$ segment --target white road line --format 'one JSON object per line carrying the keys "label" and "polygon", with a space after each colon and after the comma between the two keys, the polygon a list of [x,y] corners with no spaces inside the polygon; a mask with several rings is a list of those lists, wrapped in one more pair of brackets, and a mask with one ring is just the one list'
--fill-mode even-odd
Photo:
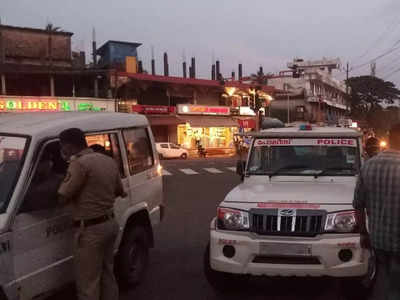
{"label": "white road line", "polygon": [[236,167],[229,167],[226,169],[229,169],[231,171],[236,172]]}
{"label": "white road line", "polygon": [[164,169],[162,169],[162,175],[164,176],[168,176],[173,175],[171,173]]}
{"label": "white road line", "polygon": [[199,174],[199,173],[191,169],[187,168],[185,169],[179,169],[180,171],[187,175],[194,175]]}
{"label": "white road line", "polygon": [[216,174],[223,173],[223,172],[215,168],[205,168],[203,169],[210,173]]}

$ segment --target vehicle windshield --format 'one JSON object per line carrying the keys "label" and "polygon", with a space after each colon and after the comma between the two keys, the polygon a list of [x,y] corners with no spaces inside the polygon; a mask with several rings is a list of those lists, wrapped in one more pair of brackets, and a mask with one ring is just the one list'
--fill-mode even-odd
{"label": "vehicle windshield", "polygon": [[26,138],[20,137],[0,135],[0,213],[4,212],[7,206],[9,200],[11,196],[21,168],[22,164],[22,157],[23,157],[27,140]]}
{"label": "vehicle windshield", "polygon": [[337,175],[355,175],[358,171],[360,162],[356,139],[340,138],[331,138],[313,139],[300,138],[296,139],[256,139],[253,146],[248,165],[247,174],[252,175],[312,175],[316,176]]}

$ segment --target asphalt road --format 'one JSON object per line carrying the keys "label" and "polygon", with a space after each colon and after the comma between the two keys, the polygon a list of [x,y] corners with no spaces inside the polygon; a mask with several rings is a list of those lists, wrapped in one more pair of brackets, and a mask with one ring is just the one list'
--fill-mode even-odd
{"label": "asphalt road", "polygon": [[[260,278],[244,283],[233,292],[225,295],[217,294],[208,283],[203,274],[203,257],[208,238],[210,222],[216,212],[216,206],[232,188],[241,182],[238,177],[229,167],[235,166],[235,159],[203,159],[201,160],[167,160],[162,162],[164,168],[170,175],[164,176],[164,191],[167,208],[166,216],[162,225],[155,230],[155,237],[156,247],[151,250],[150,268],[143,283],[134,290],[124,291],[121,296],[122,300],[135,299],[157,300],[162,299],[188,299],[199,300],[228,299],[232,300],[255,299],[341,299],[341,285],[336,281],[329,279],[276,279]],[[183,170],[190,173],[187,168],[199,174],[186,175]]]}
{"label": "asphalt road", "polygon": [[[235,164],[235,159],[208,159],[176,160],[165,160],[161,162],[168,175],[164,175],[164,195],[167,208],[165,220],[155,231],[155,248],[151,249],[149,270],[143,282],[134,289],[121,291],[120,300],[184,300],[215,300],[220,299],[239,300],[250,299],[259,300],[263,299],[276,300],[333,300],[342,299],[356,300],[357,296],[343,297],[342,285],[336,280],[311,278],[307,279],[268,278],[262,277],[231,286],[233,291],[222,295],[215,292],[206,280],[203,271],[203,256],[208,240],[210,222],[216,212],[217,205],[231,189],[241,182],[232,168]],[[73,289],[57,295],[52,299],[74,299]]]}

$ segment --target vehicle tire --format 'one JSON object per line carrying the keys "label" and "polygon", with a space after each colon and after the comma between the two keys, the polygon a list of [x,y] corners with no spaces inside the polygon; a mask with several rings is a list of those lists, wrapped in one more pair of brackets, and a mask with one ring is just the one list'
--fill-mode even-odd
{"label": "vehicle tire", "polygon": [[149,238],[146,230],[143,226],[135,225],[125,231],[118,253],[116,263],[116,275],[121,286],[122,287],[129,288],[137,286],[145,276],[148,267],[149,257]]}
{"label": "vehicle tire", "polygon": [[180,157],[183,159],[187,159],[188,156],[187,153],[183,153],[183,155],[182,153]]}
{"label": "vehicle tire", "polygon": [[245,279],[239,275],[217,271],[212,269],[210,263],[210,245],[208,244],[205,251],[204,258],[204,273],[207,280],[209,284],[213,287],[216,292],[222,293],[226,293],[233,292],[237,291],[239,287],[241,287]]}

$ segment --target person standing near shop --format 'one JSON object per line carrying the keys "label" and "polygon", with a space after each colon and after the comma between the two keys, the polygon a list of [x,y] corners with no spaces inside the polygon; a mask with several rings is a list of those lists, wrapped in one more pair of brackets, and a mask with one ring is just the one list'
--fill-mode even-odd
{"label": "person standing near shop", "polygon": [[[360,242],[362,248],[371,248],[375,251],[378,265],[378,269],[376,285],[374,291],[374,299],[378,299],[395,300],[400,299],[400,286],[398,283],[400,276],[400,123],[391,129],[389,136],[389,142],[390,146],[389,150],[383,152],[369,159],[362,168],[359,175],[355,191],[353,205],[356,210],[357,222],[361,233]],[[368,230],[366,223],[366,214],[368,217]]]}
{"label": "person standing near shop", "polygon": [[87,146],[84,134],[80,129],[72,128],[61,132],[60,137],[61,151],[63,155],[69,162],[67,174],[58,191],[61,202],[71,203],[73,207],[73,217],[76,230],[75,234],[74,249],[75,276],[78,296],[78,300],[113,300],[118,299],[118,288],[113,270],[114,252],[114,246],[118,231],[118,227],[113,215],[113,207],[116,196],[125,196],[117,165],[112,158],[100,153],[95,152]]}
{"label": "person standing near shop", "polygon": [[375,137],[369,137],[366,142],[365,148],[366,156],[365,158],[368,159],[373,157],[379,153],[380,151],[380,145],[379,140]]}

